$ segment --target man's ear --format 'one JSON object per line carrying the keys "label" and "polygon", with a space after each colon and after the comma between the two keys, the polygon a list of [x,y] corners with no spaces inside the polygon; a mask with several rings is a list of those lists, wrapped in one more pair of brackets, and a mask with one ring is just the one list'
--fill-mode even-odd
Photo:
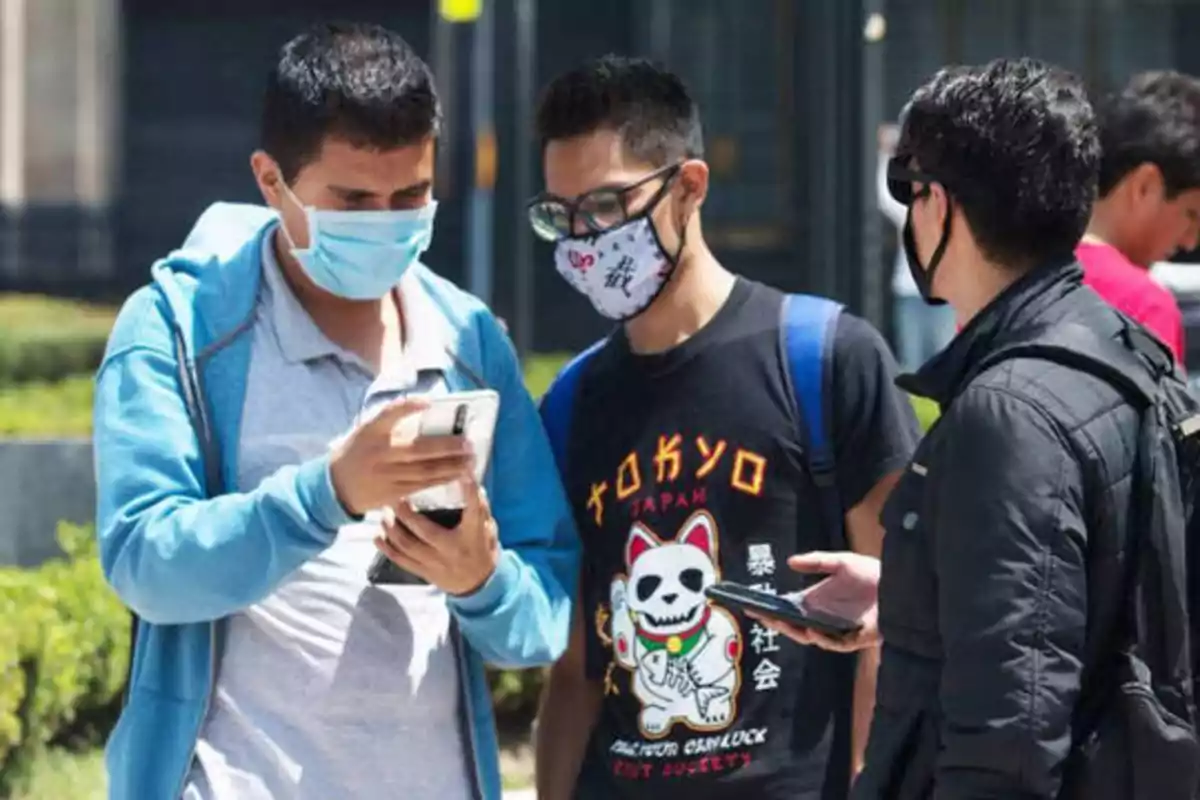
{"label": "man's ear", "polygon": [[695,214],[703,203],[707,195],[710,173],[708,165],[705,161],[698,159],[689,159],[681,164],[678,180],[681,187],[681,193],[679,202],[686,218]]}
{"label": "man's ear", "polygon": [[279,166],[271,156],[262,150],[257,150],[251,155],[250,166],[256,182],[265,203],[278,211],[281,207],[283,186],[281,184],[282,179]]}
{"label": "man's ear", "polygon": [[953,210],[948,193],[945,188],[941,183],[934,182],[929,185],[929,200],[935,203],[935,208],[939,219],[945,220],[945,215],[953,213]]}
{"label": "man's ear", "polygon": [[1130,183],[1133,190],[1133,196],[1138,199],[1149,198],[1161,199],[1165,198],[1165,179],[1160,169],[1155,163],[1145,162],[1140,164],[1131,171],[1126,178]]}

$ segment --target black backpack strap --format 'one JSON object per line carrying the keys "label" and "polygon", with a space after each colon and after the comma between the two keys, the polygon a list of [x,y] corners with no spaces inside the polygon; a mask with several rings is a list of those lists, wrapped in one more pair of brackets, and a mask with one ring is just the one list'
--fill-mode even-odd
{"label": "black backpack strap", "polygon": [[1116,687],[1111,656],[1136,643],[1155,676],[1169,676],[1171,684],[1179,684],[1180,670],[1188,665],[1189,646],[1184,519],[1172,520],[1163,516],[1183,507],[1178,476],[1161,475],[1165,459],[1158,456],[1164,436],[1170,436],[1161,417],[1162,378],[1174,371],[1173,362],[1154,338],[1130,323],[1114,338],[1105,338],[1089,327],[1073,323],[1063,323],[1035,330],[991,354],[978,371],[1014,358],[1042,359],[1092,375],[1118,390],[1140,413],[1141,420],[1132,483],[1128,534],[1124,542],[1122,602],[1097,651],[1098,662],[1076,711],[1077,731],[1085,734],[1091,731]]}
{"label": "black backpack strap", "polygon": [[1152,405],[1158,393],[1157,379],[1163,366],[1153,353],[1157,348],[1143,338],[1150,335],[1129,326],[1119,334],[1124,341],[1104,338],[1089,327],[1076,323],[1061,323],[1034,328],[1020,337],[1010,341],[988,356],[974,372],[978,374],[1001,362],[1018,358],[1041,359],[1089,374],[1109,384],[1140,410]]}

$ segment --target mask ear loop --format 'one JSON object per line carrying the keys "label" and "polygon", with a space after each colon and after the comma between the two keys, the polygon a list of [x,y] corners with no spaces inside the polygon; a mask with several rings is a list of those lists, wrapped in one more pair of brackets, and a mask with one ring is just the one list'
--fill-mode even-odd
{"label": "mask ear loop", "polygon": [[[673,257],[667,256],[672,265],[672,273],[677,268],[687,243],[687,230],[695,210],[693,209],[684,217],[679,230],[679,245]],[[672,177],[672,181],[678,179],[681,173],[681,169]],[[683,187],[685,196],[690,193],[686,186]]]}
{"label": "mask ear loop", "polygon": [[[693,212],[688,214],[679,230],[679,244],[674,254],[669,253],[663,244],[652,215],[653,210],[669,195],[669,191],[664,191],[661,195],[655,198],[639,215],[646,219],[654,236],[659,248],[671,269],[665,271],[668,278],[673,274],[679,263],[687,243],[686,235],[688,226]],[[680,172],[676,171],[668,180],[667,186],[678,178]]]}
{"label": "mask ear loop", "polygon": [[[919,260],[915,261],[915,267],[921,274],[917,285],[923,284],[922,297],[929,305],[946,305],[946,300],[931,295],[934,275],[942,260],[951,235],[953,202],[945,191],[947,208],[939,241],[927,264],[920,264]],[[919,199],[929,196],[931,192],[930,184],[926,183],[918,193],[914,194],[907,206],[903,237],[905,248],[913,254],[912,258],[916,259],[916,247],[913,235],[912,216],[914,203]]]}
{"label": "mask ear loop", "polygon": [[664,252],[672,267],[672,271],[677,268],[687,243],[686,235],[692,214],[690,212],[683,222],[679,231],[679,237],[680,241],[675,253],[672,257]]}
{"label": "mask ear loop", "polygon": [[281,189],[281,194],[287,197],[303,212],[309,231],[310,244],[308,248],[299,248],[287,227],[283,214],[279,213],[279,228],[282,232],[288,246],[292,252],[306,252],[312,249],[316,239],[317,224],[315,215],[311,213],[309,209],[304,206],[288,185],[281,175],[278,175],[278,184]]}
{"label": "mask ear loop", "polygon": [[927,271],[928,281],[931,288],[935,272],[941,263],[951,235],[953,203],[948,193],[944,192],[946,199],[946,214],[939,243],[931,256]]}

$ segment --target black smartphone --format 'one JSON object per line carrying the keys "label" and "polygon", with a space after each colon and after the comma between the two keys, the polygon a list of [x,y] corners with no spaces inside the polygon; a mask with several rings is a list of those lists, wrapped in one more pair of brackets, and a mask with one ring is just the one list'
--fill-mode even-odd
{"label": "black smartphone", "polygon": [[[368,570],[368,582],[373,585],[428,585],[425,580],[408,572],[394,563],[382,553],[377,553]],[[436,524],[448,529],[456,528],[461,522],[463,513],[462,509],[432,509],[419,512],[423,516]]]}
{"label": "black smartphone", "polygon": [[857,632],[863,627],[861,622],[839,616],[807,606],[801,602],[730,582],[721,582],[709,586],[705,591],[706,596],[725,607],[737,611],[753,611],[759,615],[801,627],[808,628],[831,637],[844,637]]}

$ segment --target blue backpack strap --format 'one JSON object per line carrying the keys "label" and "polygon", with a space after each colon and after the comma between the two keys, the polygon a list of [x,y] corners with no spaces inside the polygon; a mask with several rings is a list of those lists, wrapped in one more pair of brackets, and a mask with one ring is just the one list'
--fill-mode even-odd
{"label": "blue backpack strap", "polygon": [[[829,299],[808,295],[790,295],[783,300],[781,338],[799,422],[799,431],[810,473],[818,492],[822,518],[828,532],[830,550],[843,550],[849,547],[845,532],[843,510],[838,490],[829,393],[827,387],[831,385],[834,335],[843,306]],[[824,798],[845,797],[845,787],[851,781],[850,762],[853,723],[851,714],[857,659],[855,655],[825,654],[839,665],[836,693],[839,710],[834,727],[832,751],[839,756],[830,758],[826,770]]]}
{"label": "blue backpack strap", "polygon": [[796,294],[785,297],[781,329],[789,376],[801,425],[801,434],[811,475],[818,489],[823,516],[831,534],[833,548],[840,549],[847,547],[844,530],[843,512],[837,486],[836,463],[831,433],[832,424],[827,387],[831,379],[832,355],[835,327],[844,306],[834,300],[811,295]]}
{"label": "blue backpack strap", "polygon": [[602,347],[607,340],[603,339],[592,345],[569,362],[558,374],[540,402],[539,410],[560,475],[566,475],[567,444],[569,439],[574,405],[578,392],[578,386],[586,365],[592,356]]}

